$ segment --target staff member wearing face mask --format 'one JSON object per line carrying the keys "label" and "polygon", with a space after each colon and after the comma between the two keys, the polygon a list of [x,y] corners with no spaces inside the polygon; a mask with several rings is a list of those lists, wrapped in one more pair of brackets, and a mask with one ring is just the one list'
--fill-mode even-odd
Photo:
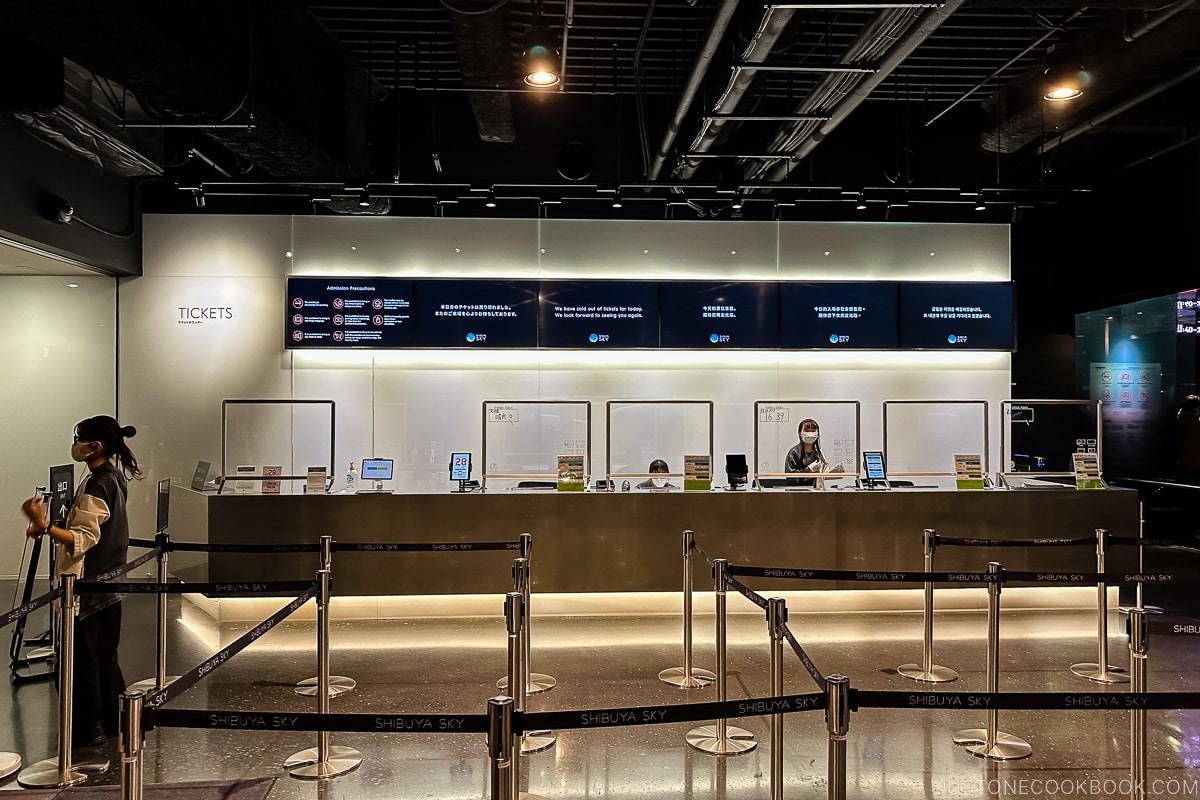
{"label": "staff member wearing face mask", "polygon": [[[32,538],[48,535],[56,545],[55,577],[67,571],[84,580],[94,580],[98,575],[126,563],[129,535],[126,511],[127,480],[142,474],[125,440],[137,434],[133,426],[122,426],[111,416],[98,416],[82,420],[76,427],[71,453],[74,461],[86,463],[89,471],[78,487],[66,521],[62,526],[52,525],[39,495],[22,504],[22,511],[29,520],[26,535]],[[119,697],[125,686],[117,655],[121,626],[120,596],[113,593],[89,593],[80,595],[79,617],[75,631],[75,668],[73,746],[99,746],[118,732]]]}
{"label": "staff member wearing face mask", "polygon": [[799,426],[798,431],[800,441],[788,451],[785,461],[785,472],[791,473],[812,472],[824,472],[827,468],[827,463],[822,453],[820,445],[819,426],[814,419],[809,418],[802,421]]}
{"label": "staff member wearing face mask", "polygon": [[[657,488],[666,489],[673,489],[677,488],[664,477],[652,477],[637,485],[636,489],[653,489]],[[656,475],[669,473],[669,466],[663,459],[655,459],[650,464],[648,468],[648,472]]]}

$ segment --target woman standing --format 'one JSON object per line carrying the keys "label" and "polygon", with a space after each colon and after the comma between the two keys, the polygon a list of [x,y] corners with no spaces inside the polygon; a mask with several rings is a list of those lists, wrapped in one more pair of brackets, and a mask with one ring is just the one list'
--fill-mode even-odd
{"label": "woman standing", "polygon": [[[55,576],[69,572],[86,581],[126,563],[129,535],[126,509],[127,479],[142,477],[136,459],[124,441],[137,433],[133,426],[122,426],[111,416],[96,416],[83,420],[75,428],[71,453],[73,460],[86,463],[89,471],[76,490],[73,504],[63,526],[52,524],[38,495],[26,501],[21,508],[29,520],[26,535],[32,538],[48,535],[56,545]],[[117,655],[121,626],[120,596],[114,593],[81,594],[79,616],[75,631],[74,708],[72,746],[99,746],[118,732],[119,697],[125,686]]]}

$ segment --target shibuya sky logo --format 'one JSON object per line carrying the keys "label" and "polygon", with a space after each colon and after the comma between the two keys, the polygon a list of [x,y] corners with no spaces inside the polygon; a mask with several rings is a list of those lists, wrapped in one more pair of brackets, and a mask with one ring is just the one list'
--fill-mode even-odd
{"label": "shibuya sky logo", "polygon": [[177,324],[184,325],[201,325],[214,322],[226,321],[234,319],[233,308],[226,306],[184,306],[177,308]]}

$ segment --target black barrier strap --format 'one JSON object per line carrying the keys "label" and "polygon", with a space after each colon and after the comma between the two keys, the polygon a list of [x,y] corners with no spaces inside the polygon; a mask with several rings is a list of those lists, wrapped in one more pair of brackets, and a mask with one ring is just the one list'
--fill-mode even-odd
{"label": "black barrier strap", "polygon": [[168,550],[175,551],[225,553],[296,553],[319,552],[319,544],[219,544],[178,542],[170,541]]}
{"label": "black barrier strap", "polygon": [[733,577],[728,577],[726,582],[749,600],[765,610],[768,608],[768,600]]}
{"label": "black barrier strap", "polygon": [[827,688],[827,682],[825,678],[809,657],[793,634],[789,627],[785,624],[783,628],[784,635],[803,665],[819,688],[823,691]]}
{"label": "black barrier strap", "polygon": [[275,627],[318,593],[321,586],[314,581],[304,593],[295,598],[269,618],[221,650],[187,673],[182,675],[167,687],[147,695],[144,701],[145,708],[157,708],[193,686],[203,677]]}
{"label": "black barrier strap", "polygon": [[826,698],[824,692],[729,701],[618,708],[528,713],[514,715],[514,730],[521,731],[575,729],[702,721],[818,710],[825,708]]}
{"label": "black barrier strap", "polygon": [[[1147,616],[1148,628],[1150,634],[1163,635],[1200,636],[1200,620],[1165,617]],[[1125,629],[1128,629],[1128,621]]]}
{"label": "black barrier strap", "polygon": [[1174,575],[1161,573],[1079,573],[1057,572],[1019,572],[1005,571],[1005,581],[1056,583],[1072,583],[1091,584],[1102,583],[1111,584],[1134,583],[1166,583],[1174,580]]}
{"label": "black barrier strap", "polygon": [[[77,591],[88,591],[78,587],[86,586],[90,587],[94,585],[113,581],[117,578],[123,576],[147,562],[157,557],[160,551],[155,549],[139,557],[135,560],[96,576],[91,582],[76,581]],[[99,588],[89,588],[93,592],[100,592],[111,591],[111,589]]]}
{"label": "black barrier strap", "polygon": [[145,711],[144,724],[156,727],[245,730],[330,731],[382,733],[487,733],[487,715],[469,715],[439,714],[434,715],[346,713],[322,714],[313,712],[205,710],[154,708]]}
{"label": "black barrier strap", "polygon": [[886,571],[821,570],[729,565],[727,572],[732,575],[799,580],[882,582],[937,582],[960,583],[995,583],[995,578],[987,572],[920,572]]}
{"label": "black barrier strap", "polygon": [[1107,544],[1114,545],[1133,545],[1156,546],[1176,546],[1195,547],[1197,542],[1193,539],[1189,540],[1167,539],[1152,539],[1148,538],[1144,539],[1135,537],[1108,537],[1106,540]]}
{"label": "black barrier strap", "polygon": [[156,540],[149,540],[145,539],[131,538],[128,543],[131,546],[145,548],[155,548],[158,544]]}
{"label": "black barrier strap", "polygon": [[314,583],[310,580],[296,580],[292,581],[250,582],[166,583],[142,582],[77,582],[76,589],[81,594],[101,592],[116,592],[124,594],[198,594],[214,595],[263,594],[277,592],[285,595],[306,589]]}
{"label": "black barrier strap", "polygon": [[505,541],[503,542],[466,542],[444,543],[367,543],[333,542],[332,547],[333,552],[418,552],[441,551],[453,552],[474,551],[520,550],[520,541]]}
{"label": "black barrier strap", "polygon": [[692,546],[695,551],[700,554],[710,567],[712,567],[714,562],[712,558],[693,540],[693,544]]}
{"label": "black barrier strap", "polygon": [[1093,709],[1200,709],[1200,692],[1142,693],[1067,693],[1021,692],[987,693],[961,692],[907,692],[859,690],[851,688],[850,693],[851,709],[856,710],[868,708],[988,709],[1024,710],[1033,709],[1057,709],[1070,710]]}
{"label": "black barrier strap", "polygon": [[25,617],[34,611],[60,598],[64,589],[60,586],[41,596],[14,608],[4,614],[0,619],[0,629]]}
{"label": "black barrier strap", "polygon": [[1003,547],[1054,546],[1072,546],[1095,545],[1097,540],[1095,536],[1074,538],[998,539],[968,538],[948,537],[938,535],[935,544],[943,545]]}

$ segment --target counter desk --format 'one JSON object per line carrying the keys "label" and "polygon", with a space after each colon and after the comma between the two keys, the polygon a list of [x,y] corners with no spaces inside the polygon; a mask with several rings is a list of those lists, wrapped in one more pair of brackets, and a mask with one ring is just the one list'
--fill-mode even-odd
{"label": "counter desk", "polygon": [[[485,494],[191,495],[177,506],[186,518],[171,530],[176,539],[222,543],[308,543],[330,534],[339,542],[455,542],[516,540],[524,530],[533,534],[533,587],[536,592],[677,592],[681,582],[681,531],[693,529],[698,544],[712,557],[728,559],[732,564],[880,572],[923,569],[922,530],[931,527],[943,536],[991,539],[1078,538],[1105,527],[1114,536],[1138,535],[1138,499],[1135,491],[1017,490],[968,491],[906,489],[889,491],[622,493],[494,492]],[[511,591],[510,565],[515,551],[477,552],[347,552],[334,555],[335,595],[491,594]],[[1011,570],[1095,572],[1095,547],[944,547],[938,548],[935,567],[939,571],[977,571],[995,559]],[[189,567],[185,579],[221,581],[291,580],[312,577],[318,564],[315,554],[273,555],[210,554],[205,576],[200,566]],[[757,580],[752,585],[784,589],[914,588],[914,583],[846,583]],[[1135,569],[1136,548],[1122,546],[1109,552],[1109,570]],[[708,567],[699,557],[695,561],[695,585],[702,590],[712,585]]]}

